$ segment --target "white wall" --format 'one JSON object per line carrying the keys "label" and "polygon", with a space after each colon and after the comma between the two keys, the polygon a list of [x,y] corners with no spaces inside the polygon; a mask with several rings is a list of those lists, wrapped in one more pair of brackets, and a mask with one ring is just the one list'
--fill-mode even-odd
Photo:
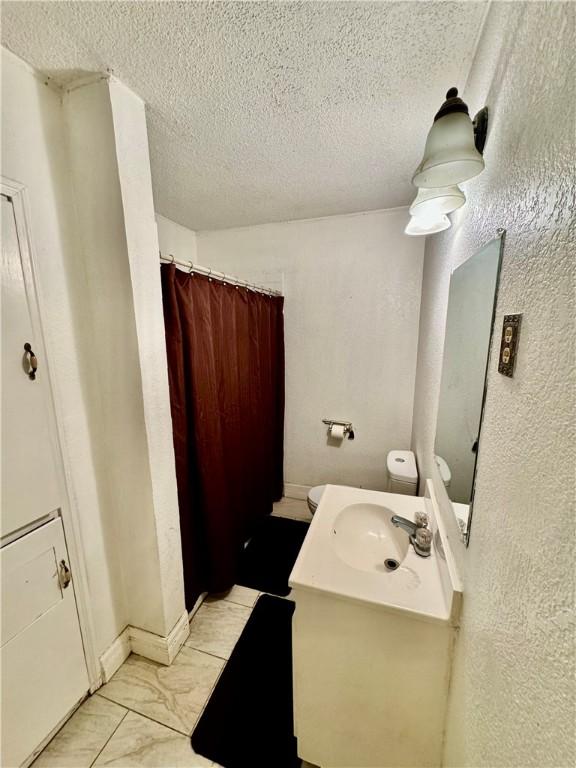
{"label": "white wall", "polygon": [[[198,263],[285,291],[286,389],[285,448],[285,483],[312,485],[328,482],[383,489],[386,481],[385,458],[389,449],[410,447],[411,427],[423,253],[423,240],[403,235],[408,213],[405,208],[361,214],[197,233]],[[328,445],[322,417],[352,420],[357,437],[336,447]]]}
{"label": "white wall", "polygon": [[456,550],[465,584],[462,624],[453,673],[446,740],[445,764],[458,767],[503,766],[556,768],[574,765],[576,758],[574,723],[574,498],[574,274],[576,189],[574,179],[575,5],[568,3],[495,3],[490,11],[464,98],[473,111],[488,103],[490,120],[485,172],[467,186],[469,203],[456,217],[452,230],[427,240],[425,261],[413,437],[420,465],[435,481],[448,524],[455,528],[432,457],[441,368],[443,332],[450,271],[493,237],[498,226],[507,229],[495,328],[500,331],[504,313],[524,313],[515,378],[498,375],[494,341],[480,451],[470,548]]}
{"label": "white wall", "polygon": [[96,476],[94,449],[89,430],[90,418],[87,393],[83,385],[88,318],[85,309],[86,276],[76,240],[66,143],[66,135],[60,95],[49,89],[28,66],[2,48],[2,174],[27,186],[31,209],[31,224],[41,312],[45,333],[59,425],[62,437],[66,472],[71,501],[80,519],[82,542],[87,561],[89,597],[94,620],[95,652],[100,655],[127,625],[122,578],[112,514],[103,500]]}
{"label": "white wall", "polygon": [[162,255],[168,256],[172,255],[181,260],[186,260],[194,262],[197,260],[197,243],[196,232],[189,229],[157,213],[155,215],[158,234],[158,239],[161,247]]}
{"label": "white wall", "polygon": [[[168,634],[185,609],[179,511],[177,491],[161,288],[158,254],[159,248],[154,212],[147,130],[144,101],[113,77],[109,83],[128,257],[131,281],[131,298],[133,302],[145,427],[144,443],[150,479],[152,524],[151,533],[159,564],[157,589],[161,602],[163,615],[162,634]],[[131,524],[137,525],[142,513],[131,508]]]}
{"label": "white wall", "polygon": [[125,593],[128,624],[165,637],[184,611],[182,563],[163,324],[157,239],[152,200],[144,103],[117,81],[103,79],[68,91],[64,100],[69,132],[72,179],[79,224],[81,251],[88,279],[84,297],[91,324],[90,357],[86,371],[93,415],[91,426],[97,448],[97,470],[105,503],[114,515]]}

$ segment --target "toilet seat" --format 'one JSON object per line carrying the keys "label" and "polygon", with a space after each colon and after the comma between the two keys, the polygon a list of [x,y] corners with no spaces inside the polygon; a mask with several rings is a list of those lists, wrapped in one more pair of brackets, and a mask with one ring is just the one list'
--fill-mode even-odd
{"label": "toilet seat", "polygon": [[310,489],[307,496],[308,503],[311,508],[315,510],[318,506],[324,492],[326,488],[326,485],[319,485],[321,486],[316,486]]}
{"label": "toilet seat", "polygon": [[449,467],[447,463],[443,457],[435,455],[435,461],[437,465],[443,482],[446,487],[449,487],[451,482],[451,472]]}

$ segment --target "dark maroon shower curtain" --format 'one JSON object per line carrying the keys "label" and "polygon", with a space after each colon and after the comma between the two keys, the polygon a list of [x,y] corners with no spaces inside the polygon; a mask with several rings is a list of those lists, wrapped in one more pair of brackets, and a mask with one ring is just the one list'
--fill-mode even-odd
{"label": "dark maroon shower curtain", "polygon": [[272,502],[282,497],[283,478],[284,366],[283,297],[273,297],[181,271],[172,265],[162,265],[161,269],[169,380],[187,605],[190,609],[201,592],[222,592],[234,584],[240,552],[256,521],[272,511]]}

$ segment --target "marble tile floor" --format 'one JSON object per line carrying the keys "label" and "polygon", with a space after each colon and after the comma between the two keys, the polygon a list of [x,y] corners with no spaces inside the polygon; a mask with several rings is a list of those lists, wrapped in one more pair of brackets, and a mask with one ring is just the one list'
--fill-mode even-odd
{"label": "marble tile floor", "polygon": [[[218,768],[217,764],[192,752],[190,736],[237,641],[260,593],[242,586],[235,586],[227,594],[206,599],[192,619],[190,636],[171,666],[167,667],[133,654],[124,663],[109,682],[86,700],[45,748],[33,764],[33,768],[89,768],[93,766],[168,768]],[[301,519],[308,513],[306,502],[284,499],[275,506],[274,513]],[[304,762],[302,768],[315,768]]]}
{"label": "marble tile floor", "polygon": [[273,511],[273,516],[280,516],[298,520],[302,520],[308,522],[312,522],[312,515],[305,500],[301,500],[283,497],[280,501],[274,504]]}
{"label": "marble tile floor", "polygon": [[252,607],[245,606],[230,602],[226,598],[216,601],[204,602],[195,614],[190,625],[190,634],[185,643],[185,648],[202,652],[224,660],[228,659],[252,611]]}

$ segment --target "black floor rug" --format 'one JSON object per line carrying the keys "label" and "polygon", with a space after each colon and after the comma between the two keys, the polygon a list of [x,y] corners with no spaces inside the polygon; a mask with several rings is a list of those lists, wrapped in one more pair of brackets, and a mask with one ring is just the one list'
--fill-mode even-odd
{"label": "black floor rug", "polygon": [[240,573],[235,583],[264,592],[285,596],[289,594],[288,579],[309,527],[309,523],[280,517],[270,516],[263,519],[244,551],[240,563]]}
{"label": "black floor rug", "polygon": [[296,740],[293,734],[292,659],[291,626],[294,602],[263,594],[259,599],[191,737],[193,750],[227,768],[300,768],[301,764],[296,751]]}

